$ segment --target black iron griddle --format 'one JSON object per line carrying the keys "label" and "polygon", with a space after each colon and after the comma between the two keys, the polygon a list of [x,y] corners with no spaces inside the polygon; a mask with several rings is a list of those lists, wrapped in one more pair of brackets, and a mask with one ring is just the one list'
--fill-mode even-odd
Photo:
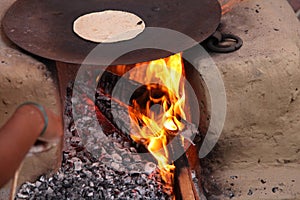
{"label": "black iron griddle", "polygon": [[[220,21],[221,15],[221,9],[217,0],[17,0],[10,8],[7,12],[2,22],[5,33],[12,41],[25,50],[36,55],[57,61],[80,64],[88,54],[97,44],[80,38],[73,31],[73,21],[80,16],[88,13],[109,10],[120,10],[135,13],[144,20],[147,27],[159,27],[171,29],[185,34],[200,43],[214,33]],[[145,49],[128,53],[115,60],[114,64],[131,64],[166,57],[174,53],[180,52],[192,47],[190,43],[175,40],[166,42],[166,48],[174,49],[176,52],[154,49]],[[138,40],[140,43],[147,34],[144,32],[134,39],[117,43],[103,44],[108,48],[117,48],[123,45],[133,45]],[[159,36],[155,36],[155,42],[161,42]],[[101,64],[101,56],[97,62],[92,64]]]}

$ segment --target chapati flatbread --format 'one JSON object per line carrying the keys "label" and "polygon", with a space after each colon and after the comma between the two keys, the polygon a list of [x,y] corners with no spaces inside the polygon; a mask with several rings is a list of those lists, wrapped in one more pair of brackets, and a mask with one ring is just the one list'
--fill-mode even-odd
{"label": "chapati flatbread", "polygon": [[85,15],[81,16],[74,21],[73,26],[73,31],[80,37],[90,41],[101,43],[111,43],[116,42],[133,39],[145,29],[145,24],[143,20],[135,14],[127,12],[122,11],[110,10],[106,10],[106,11],[90,13]]}

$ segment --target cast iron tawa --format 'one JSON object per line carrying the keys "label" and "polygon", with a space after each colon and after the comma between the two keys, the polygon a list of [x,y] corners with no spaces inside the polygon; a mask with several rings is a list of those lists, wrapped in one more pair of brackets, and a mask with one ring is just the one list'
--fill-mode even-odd
{"label": "cast iron tawa", "polygon": [[[17,0],[9,9],[4,17],[2,22],[5,33],[12,41],[20,47],[29,52],[52,60],[70,63],[80,64],[86,57],[98,44],[83,39],[77,36],[73,31],[73,22],[80,16],[88,13],[109,10],[119,10],[134,13],[143,19],[147,27],[159,27],[174,30],[184,34],[190,37],[200,43],[214,33],[220,21],[221,15],[221,9],[217,0]],[[164,49],[168,49],[172,51],[149,48],[137,50],[127,53],[115,60],[112,64],[132,64],[167,57],[174,53],[181,52],[192,47],[192,43],[182,40],[178,40],[159,35],[154,35],[150,34],[154,43],[164,44]],[[136,45],[136,42],[143,43],[143,41],[149,42],[149,34],[146,30],[135,38],[131,40],[115,43],[103,44],[103,47],[109,49],[119,48]],[[102,59],[106,59],[104,54],[88,64],[101,65]]]}

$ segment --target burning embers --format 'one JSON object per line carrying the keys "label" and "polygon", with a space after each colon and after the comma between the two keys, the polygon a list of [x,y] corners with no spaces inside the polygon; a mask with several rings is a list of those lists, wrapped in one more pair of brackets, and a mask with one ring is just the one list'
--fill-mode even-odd
{"label": "burning embers", "polygon": [[170,155],[168,144],[179,132],[183,130],[185,126],[180,120],[186,120],[184,109],[185,99],[184,83],[183,79],[184,71],[181,54],[176,54],[168,58],[156,60],[146,63],[138,64],[138,67],[145,66],[144,70],[138,70],[138,73],[134,73],[130,74],[130,78],[136,81],[147,83],[133,93],[130,101],[129,112],[131,120],[131,130],[130,135],[133,140],[138,143],[142,143],[155,158],[157,160],[161,175],[167,185],[172,186],[173,184],[173,175],[175,167],[172,163],[173,161]]}

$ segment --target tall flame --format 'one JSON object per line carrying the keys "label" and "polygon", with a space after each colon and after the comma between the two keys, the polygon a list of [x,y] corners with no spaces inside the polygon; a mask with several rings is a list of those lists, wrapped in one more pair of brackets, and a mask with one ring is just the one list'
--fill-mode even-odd
{"label": "tall flame", "polygon": [[167,185],[172,186],[173,184],[173,172],[175,168],[171,161],[167,145],[178,132],[184,129],[184,124],[180,122],[180,119],[187,119],[184,112],[185,94],[183,80],[184,70],[181,53],[162,59],[156,60],[145,63],[138,64],[135,66],[143,65],[147,65],[145,72],[136,74],[130,74],[130,79],[134,80],[149,83],[146,86],[145,93],[147,94],[132,100],[132,105],[129,109],[129,112],[132,126],[134,131],[130,133],[133,140],[144,145],[157,161],[163,179]]}

